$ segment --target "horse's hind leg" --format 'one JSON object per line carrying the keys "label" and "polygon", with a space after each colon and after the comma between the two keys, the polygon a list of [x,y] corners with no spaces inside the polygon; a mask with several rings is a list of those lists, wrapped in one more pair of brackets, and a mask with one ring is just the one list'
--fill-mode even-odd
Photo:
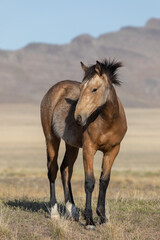
{"label": "horse's hind leg", "polygon": [[73,170],[73,166],[77,157],[79,149],[66,144],[66,150],[64,158],[60,170],[61,168],[61,174],[64,191],[65,202],[66,206],[66,210],[68,215],[76,220],[80,219],[79,218],[79,215],[75,207],[74,201],[72,193],[71,184],[71,179]]}
{"label": "horse's hind leg", "polygon": [[100,223],[104,223],[106,222],[105,207],[105,203],[106,191],[109,184],[110,178],[110,174],[113,163],[119,151],[120,147],[120,145],[117,145],[109,152],[104,153],[101,176],[99,182],[99,193],[97,207],[96,211],[98,215],[100,218]]}
{"label": "horse's hind leg", "polygon": [[46,141],[47,145],[47,158],[48,176],[50,184],[50,195],[51,213],[51,218],[55,218],[59,217],[59,213],[58,213],[56,197],[55,192],[55,182],[57,175],[58,167],[57,160],[58,156],[58,152],[60,141],[61,140],[54,135],[53,135],[51,139],[47,139]]}

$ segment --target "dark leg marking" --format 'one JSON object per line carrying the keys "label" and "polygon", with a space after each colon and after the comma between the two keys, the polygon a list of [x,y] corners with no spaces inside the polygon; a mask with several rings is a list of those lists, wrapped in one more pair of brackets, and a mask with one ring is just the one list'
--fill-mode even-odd
{"label": "dark leg marking", "polygon": [[94,189],[95,181],[94,176],[90,177],[86,177],[85,181],[85,185],[86,199],[85,214],[86,224],[86,228],[88,224],[90,226],[95,226],[92,216],[92,210],[91,203],[92,197],[92,193]]}
{"label": "dark leg marking", "polygon": [[109,184],[110,179],[110,175],[108,175],[108,177],[104,180],[101,178],[100,177],[99,184],[99,193],[97,207],[96,211],[98,215],[100,218],[100,222],[101,224],[106,222],[105,207],[105,203],[106,191]]}

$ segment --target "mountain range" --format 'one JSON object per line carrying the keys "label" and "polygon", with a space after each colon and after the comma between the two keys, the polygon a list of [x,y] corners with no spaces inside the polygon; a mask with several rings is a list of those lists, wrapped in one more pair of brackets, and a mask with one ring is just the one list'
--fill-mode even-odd
{"label": "mountain range", "polygon": [[13,51],[0,50],[0,103],[40,103],[43,96],[48,89],[57,82],[66,79],[81,81],[83,77],[83,72],[80,65],[81,60],[87,65],[94,64],[96,60],[109,59],[115,59],[123,62],[123,66],[119,71],[119,78],[122,82],[122,87],[116,87],[116,92],[126,107],[160,107],[160,19],[151,18],[143,27],[131,27],[133,26],[124,27],[116,32],[107,33],[95,38],[87,34],[81,35],[75,38],[68,44],[60,45],[40,43],[31,43],[21,49]]}

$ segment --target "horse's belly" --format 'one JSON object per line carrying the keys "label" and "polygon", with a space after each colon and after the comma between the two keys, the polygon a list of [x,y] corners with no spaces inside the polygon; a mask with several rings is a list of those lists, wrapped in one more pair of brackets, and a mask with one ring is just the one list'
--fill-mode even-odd
{"label": "horse's belly", "polygon": [[76,103],[73,102],[75,101],[67,102],[64,98],[63,103],[62,103],[56,106],[56,107],[53,114],[53,130],[58,137],[63,139],[66,143],[72,146],[78,147],[78,148],[82,147],[82,134],[83,130],[81,126],[78,126],[74,118],[74,115]]}

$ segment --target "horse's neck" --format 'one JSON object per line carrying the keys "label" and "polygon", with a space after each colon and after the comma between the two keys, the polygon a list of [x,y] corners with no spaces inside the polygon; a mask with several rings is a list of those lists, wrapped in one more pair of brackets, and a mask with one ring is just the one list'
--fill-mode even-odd
{"label": "horse's neck", "polygon": [[109,120],[111,121],[119,115],[119,109],[118,100],[115,90],[113,86],[112,85],[109,89],[109,91],[108,95],[107,100],[102,109],[102,117],[106,119],[105,120],[109,121]]}

